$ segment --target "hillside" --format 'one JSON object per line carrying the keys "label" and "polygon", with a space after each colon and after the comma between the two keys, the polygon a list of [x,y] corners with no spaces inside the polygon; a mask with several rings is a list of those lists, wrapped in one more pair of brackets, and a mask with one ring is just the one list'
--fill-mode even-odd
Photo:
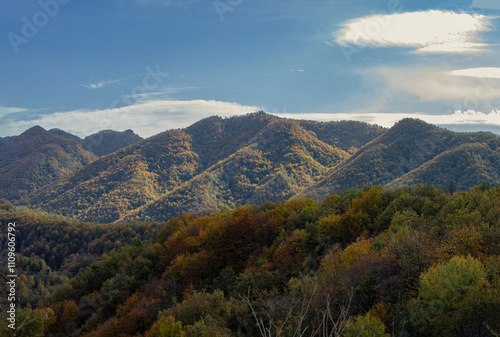
{"label": "hillside", "polygon": [[[90,221],[112,222],[121,219],[167,219],[184,211],[211,211],[225,207],[233,208],[244,203],[259,203],[269,200],[282,200],[293,196],[321,178],[323,174],[349,156],[347,152],[317,138],[314,133],[303,128],[298,122],[282,119],[262,113],[257,113],[244,116],[228,118],[211,117],[200,121],[183,130],[170,130],[110,154],[83,168],[70,177],[32,194],[21,202],[31,206],[83,220]],[[377,136],[380,128],[358,123],[359,127],[343,131],[347,140],[345,147],[350,147]],[[334,122],[322,127],[324,134],[328,134],[327,127],[337,127]],[[361,140],[353,141],[357,136]]]}
{"label": "hillside", "polygon": [[[204,119],[182,130],[169,130],[101,157],[94,162],[62,178],[53,178],[51,186],[41,187],[20,199],[17,203],[85,221],[110,222],[132,220],[165,221],[186,211],[202,214],[209,214],[223,208],[233,209],[239,205],[285,200],[297,195],[311,197],[320,200],[335,192],[372,185],[403,187],[422,183],[454,189],[466,189],[484,182],[500,184],[500,137],[489,133],[458,133],[439,128],[418,120],[404,119],[388,130],[358,122],[321,122],[287,120],[259,112],[243,116],[228,118],[212,117]],[[122,137],[137,138],[131,131],[117,133],[106,131],[97,135],[111,144]]]}
{"label": "hillside", "polygon": [[[164,224],[131,222],[111,226],[103,224],[74,222],[70,219],[60,216],[14,206],[4,199],[0,199],[0,222],[7,227],[7,223],[16,223],[16,252],[18,256],[17,262],[20,267],[19,278],[20,289],[25,289],[19,300],[22,305],[33,305],[50,293],[53,286],[63,283],[67,278],[75,275],[97,260],[104,254],[128,244],[153,238]],[[0,258],[7,260],[8,242],[6,234],[0,240]],[[0,293],[5,294],[5,283],[0,284]],[[5,305],[5,295],[0,302]],[[0,279],[6,274],[1,272]]]}
{"label": "hillside", "polygon": [[18,136],[4,138],[0,143],[0,197],[14,201],[27,194],[35,191],[43,186],[68,177],[79,169],[96,159],[92,153],[84,150],[72,140],[50,133],[37,125]]}
{"label": "hillside", "polygon": [[[491,144],[483,143],[469,143],[458,146],[457,148],[444,152],[417,168],[394,180],[388,184],[388,187],[398,187],[429,183],[446,188],[466,190],[473,186],[486,182],[500,183],[500,155],[498,148],[494,148],[495,143]],[[498,146],[499,142],[495,144]]]}
{"label": "hillside", "polygon": [[[258,204],[267,201],[286,200],[321,178],[327,170],[348,157],[347,153],[322,142],[306,131],[293,121],[271,119],[272,123],[255,129],[260,132],[246,141],[241,142],[238,150],[224,159],[209,167],[191,180],[168,193],[152,203],[136,211],[126,215],[125,219],[154,219],[164,221],[187,210],[197,213],[214,211],[224,207],[232,209],[239,205],[250,204]],[[200,153],[206,153],[207,149],[203,149]],[[187,133],[193,131],[188,128]]]}
{"label": "hillside", "polygon": [[370,141],[386,132],[387,129],[380,127],[359,122],[351,121],[329,122],[318,122],[306,120],[298,120],[298,124],[308,131],[312,131],[318,139],[332,146],[337,147],[351,154]]}
{"label": "hillside", "polygon": [[58,136],[71,140],[86,150],[98,156],[103,156],[109,154],[127,146],[138,143],[142,138],[134,133],[132,130],[128,130],[121,132],[110,130],[103,130],[97,133],[88,136],[83,139],[79,137],[59,129],[51,129],[49,132]]}
{"label": "hillside", "polygon": [[363,147],[342,163],[328,172],[322,180],[308,188],[303,195],[321,199],[333,192],[370,185],[406,186],[421,183],[445,186],[452,184],[460,188],[467,189],[484,182],[496,184],[500,183],[499,175],[500,165],[498,150],[500,146],[500,137],[489,133],[457,133],[439,128],[419,120],[405,119],[398,123],[389,130]]}
{"label": "hillside", "polygon": [[39,207],[47,211],[72,217],[82,220],[109,222],[117,220],[125,213],[158,198],[164,192],[192,178],[198,168],[197,155],[192,151],[188,136],[179,131],[168,131],[99,159],[83,168],[67,179],[58,182],[29,196],[29,203],[35,207]]}
{"label": "hillside", "polygon": [[[387,337],[396,336],[434,337],[473,336],[496,337],[500,331],[500,277],[499,240],[500,188],[482,185],[465,192],[448,193],[431,186],[419,186],[402,189],[386,189],[367,187],[335,195],[318,204],[312,199],[294,198],[284,202],[239,207],[232,211],[225,210],[212,216],[198,216],[186,213],[163,224],[153,240],[133,240],[132,244],[105,253],[93,264],[69,279],[57,277],[39,262],[38,240],[57,245],[60,254],[72,252],[74,241],[64,239],[70,235],[91,246],[117,234],[129,241],[125,225],[101,226],[109,231],[100,237],[88,226],[64,226],[45,224],[49,229],[29,232],[27,240],[34,244],[20,248],[33,253],[30,259],[22,258],[36,273],[29,274],[29,269],[19,268],[19,296],[21,304],[16,311],[18,322],[25,322],[14,332],[7,329],[7,321],[3,319],[2,336],[74,336],[97,337],[218,336],[222,337],[297,336]],[[0,201],[0,211],[12,212],[12,206]],[[144,225],[135,229],[145,235],[148,227]],[[110,232],[112,227],[123,228],[115,233]]]}
{"label": "hillside", "polygon": [[135,144],[142,140],[142,137],[135,134],[132,130],[128,130],[121,132],[110,130],[104,130],[95,134],[85,137],[81,142],[81,146],[88,151],[93,153],[98,156],[102,156],[107,155],[127,146]]}

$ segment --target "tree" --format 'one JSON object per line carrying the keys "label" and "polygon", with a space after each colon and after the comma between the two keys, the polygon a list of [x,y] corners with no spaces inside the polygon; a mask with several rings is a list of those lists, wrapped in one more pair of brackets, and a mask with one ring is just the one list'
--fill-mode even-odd
{"label": "tree", "polygon": [[182,329],[182,325],[180,322],[176,322],[172,316],[161,316],[157,321],[146,334],[145,337],[185,337],[186,333]]}
{"label": "tree", "polygon": [[478,260],[470,256],[466,257],[454,257],[448,262],[432,268],[427,272],[421,275],[420,282],[420,298],[423,306],[434,313],[442,313],[443,311],[453,309],[459,301],[464,297],[471,286],[486,278],[486,272],[483,264]]}
{"label": "tree", "polygon": [[357,317],[347,325],[346,333],[343,337],[390,337],[390,335],[385,332],[385,327],[383,323],[377,318],[368,314],[366,315]]}
{"label": "tree", "polygon": [[[446,325],[445,328],[441,322],[447,322],[449,318],[456,317],[458,312],[463,311],[464,301],[471,297],[472,292],[481,293],[476,289],[482,289],[488,286],[486,268],[482,262],[470,256],[466,257],[461,257],[455,256],[447,262],[437,265],[421,275],[420,280],[420,286],[418,298],[411,300],[407,303],[411,325],[415,327],[418,331],[427,335],[442,336],[456,327]],[[467,306],[473,307],[469,300]]]}

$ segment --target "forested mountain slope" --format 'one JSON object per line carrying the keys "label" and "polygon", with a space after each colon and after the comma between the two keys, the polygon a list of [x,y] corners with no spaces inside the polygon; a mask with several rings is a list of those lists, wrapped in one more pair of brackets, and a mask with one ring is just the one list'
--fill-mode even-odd
{"label": "forested mountain slope", "polygon": [[76,171],[96,159],[93,154],[83,149],[71,140],[51,133],[36,125],[18,136],[3,138],[0,142],[0,197],[14,201],[27,194],[35,191],[41,187],[69,176]]}
{"label": "forested mountain slope", "polygon": [[389,130],[357,151],[348,159],[328,172],[323,179],[308,188],[303,194],[320,200],[330,193],[368,185],[378,185],[401,186],[423,183],[439,186],[455,186],[463,189],[467,189],[484,182],[500,184],[500,137],[490,133],[457,133],[436,127],[419,120],[406,119],[399,122]]}
{"label": "forested mountain slope", "polygon": [[[402,120],[389,130],[356,122],[321,122],[287,120],[260,112],[231,118],[209,117],[181,130],[169,130],[101,157],[94,162],[60,178],[54,177],[50,185],[38,188],[22,198],[18,203],[85,221],[111,222],[129,220],[165,221],[186,211],[204,215],[225,208],[231,209],[240,205],[282,200],[299,195],[321,200],[331,193],[369,185],[405,186],[423,183],[454,189],[466,189],[484,182],[500,184],[500,137],[490,133],[456,133],[413,119]],[[123,133],[103,132],[100,137],[126,137],[137,140],[133,132]]]}
{"label": "forested mountain slope", "polygon": [[[212,117],[202,120],[183,130],[170,130],[110,154],[83,168],[73,176],[32,194],[22,201],[28,205],[83,220],[109,222],[125,219],[167,219],[184,211],[210,211],[226,207],[232,208],[245,203],[259,203],[269,200],[280,200],[288,198],[320,179],[326,171],[348,157],[347,151],[329,144],[342,143],[343,137],[323,136],[324,141],[317,138],[314,132],[307,131],[296,121],[282,119],[263,113],[256,113],[227,119]],[[380,128],[361,123],[350,132],[343,130],[346,140],[342,147],[349,149],[378,135]],[[329,127],[336,128],[336,124],[327,124],[317,128],[327,135]]]}
{"label": "forested mountain slope", "polygon": [[[378,337],[403,336],[426,337],[496,337],[500,332],[500,188],[484,184],[465,192],[447,193],[431,186],[417,186],[401,189],[370,187],[349,190],[329,197],[319,204],[312,199],[296,198],[281,202],[239,207],[232,211],[225,210],[211,216],[201,216],[185,213],[164,223],[153,240],[135,240],[130,244],[102,255],[98,261],[70,279],[58,279],[47,270],[29,275],[23,268],[18,280],[27,283],[28,287],[19,286],[18,295],[23,304],[15,312],[20,329],[13,331],[8,329],[6,319],[0,328],[4,336],[75,336],[96,337],[219,336],[223,337],[292,336],[302,333],[307,336]],[[32,231],[25,240],[35,243],[48,235],[50,240],[70,249],[72,241],[65,242],[64,236],[70,231],[80,240],[90,239],[94,230],[89,227],[76,228],[71,224],[55,233],[56,225],[45,224],[48,230]],[[0,211],[15,212],[8,204],[0,202]],[[40,258],[36,251],[26,263]],[[61,284],[44,292],[42,286]],[[108,227],[126,228],[126,224],[116,224]],[[41,298],[36,306],[25,305]]]}

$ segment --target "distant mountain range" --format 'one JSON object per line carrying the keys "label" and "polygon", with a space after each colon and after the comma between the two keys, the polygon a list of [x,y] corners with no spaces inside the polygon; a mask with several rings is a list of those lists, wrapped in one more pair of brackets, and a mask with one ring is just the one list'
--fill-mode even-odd
{"label": "distant mountain range", "polygon": [[458,133],[439,128],[419,120],[409,119],[404,119],[380,136],[364,146],[349,158],[329,171],[320,181],[311,186],[301,195],[320,199],[331,193],[352,188],[359,188],[369,185],[383,185],[393,187],[400,187],[418,184],[429,184],[442,187],[456,189],[467,189],[485,182],[495,184],[500,184],[500,137],[494,134],[485,132],[471,133]]}
{"label": "distant mountain range", "polygon": [[126,146],[136,143],[142,139],[130,130],[119,132],[106,130],[82,139],[65,131],[54,129],[47,131],[37,125],[18,136],[0,138],[0,197],[15,201],[21,197],[35,191],[44,186],[68,177],[86,165],[94,161],[100,156],[106,155]]}
{"label": "distant mountain range", "polygon": [[320,200],[328,194],[369,185],[379,185],[395,187],[417,184],[432,184],[453,189],[466,189],[483,182],[500,184],[500,137],[489,133],[454,133],[417,120],[405,119],[389,129],[358,122],[323,122],[287,120],[260,112],[243,116],[228,118],[212,117],[204,119],[182,130],[169,130],[144,140],[129,130],[124,132],[104,131],[83,140],[60,130],[46,131],[39,127],[32,128],[21,135],[0,140],[0,196],[19,204],[87,221],[112,222],[127,220],[147,220],[164,221],[185,211],[201,214],[244,204],[259,204],[269,201],[285,200],[295,196],[307,196]]}
{"label": "distant mountain range", "polygon": [[121,132],[110,130],[104,130],[81,139],[77,136],[71,134],[59,129],[51,129],[49,132],[62,137],[72,140],[80,145],[84,149],[98,156],[103,156],[114,152],[122,148],[139,142],[143,138],[135,134],[132,130],[128,130]]}
{"label": "distant mountain range", "polygon": [[0,142],[0,196],[13,201],[44,186],[67,177],[79,169],[95,160],[96,156],[78,146],[76,142],[48,132],[38,126],[30,129],[18,136],[3,138]]}

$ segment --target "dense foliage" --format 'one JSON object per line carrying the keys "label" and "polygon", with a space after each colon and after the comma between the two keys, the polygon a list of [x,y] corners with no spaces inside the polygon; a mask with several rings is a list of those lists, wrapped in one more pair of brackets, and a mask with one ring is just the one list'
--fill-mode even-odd
{"label": "dense foliage", "polygon": [[186,211],[195,212],[220,210],[225,207],[232,209],[240,205],[270,201],[285,200],[299,193],[312,184],[320,180],[328,170],[349,157],[349,151],[380,135],[382,128],[354,122],[349,124],[353,129],[344,129],[345,123],[305,123],[307,129],[295,121],[281,119],[261,112],[244,116],[228,118],[212,117],[202,120],[183,130],[170,130],[108,155],[81,169],[73,176],[36,191],[22,201],[24,204],[85,221],[108,222],[130,220],[165,221]]}
{"label": "dense foliage", "polygon": [[46,185],[67,177],[84,166],[96,159],[92,153],[84,150],[73,141],[46,131],[40,127],[33,127],[19,136],[0,139],[0,198],[6,198],[13,201]]}
{"label": "dense foliage", "polygon": [[143,139],[139,135],[134,134],[132,130],[128,130],[121,132],[110,130],[104,130],[94,134],[90,135],[84,138],[80,143],[83,148],[94,154],[98,156],[104,156],[119,150],[123,148],[137,143]]}
{"label": "dense foliage", "polygon": [[[458,133],[442,129],[418,120],[408,119],[402,120],[389,130],[359,122],[333,122],[297,121],[284,119],[260,112],[231,118],[209,117],[181,130],[170,130],[141,141],[139,137],[129,130],[124,132],[104,131],[86,138],[81,144],[98,155],[104,155],[91,164],[76,166],[66,174],[52,175],[39,161],[28,161],[39,166],[23,173],[26,177],[19,179],[18,174],[11,170],[0,183],[9,185],[3,196],[24,195],[20,200],[10,200],[17,204],[41,209],[83,221],[108,222],[131,221],[167,221],[185,211],[203,215],[248,204],[260,204],[267,201],[278,201],[300,196],[321,200],[331,193],[365,186],[378,185],[392,188],[423,184],[430,184],[451,191],[470,188],[485,182],[493,184],[500,184],[500,137],[490,133]],[[59,130],[44,133],[63,141],[75,143],[74,137]],[[40,148],[42,158],[61,167],[61,161]],[[14,161],[17,168],[21,162]]]}
{"label": "dense foliage", "polygon": [[390,187],[398,187],[409,186],[422,183],[442,187],[458,189],[467,189],[485,182],[496,184],[500,184],[500,136],[490,133],[458,133],[439,128],[419,120],[405,118],[381,136],[369,143],[340,164],[329,171],[322,180],[308,188],[303,196],[312,197],[320,199],[334,191],[352,188],[359,188],[369,185],[386,185]]}
{"label": "dense foliage", "polygon": [[[22,305],[34,305],[52,291],[53,286],[59,285],[99,259],[104,254],[139,240],[148,240],[154,237],[163,224],[159,223],[147,223],[131,222],[112,225],[89,223],[78,223],[64,217],[34,211],[24,208],[14,206],[4,199],[0,199],[0,221],[6,229],[9,222],[16,223],[16,250],[18,254],[19,286],[22,290],[19,300]],[[0,258],[6,262],[7,245],[8,241],[5,235],[0,242]],[[5,283],[1,283],[0,288],[4,291]]]}
{"label": "dense foliage", "polygon": [[295,198],[285,202],[268,202],[258,206],[245,206],[206,217],[185,213],[164,224],[154,239],[148,242],[136,240],[131,244],[102,255],[99,260],[51,292],[40,305],[20,311],[20,317],[31,317],[24,329],[17,331],[17,336],[309,336],[496,336],[500,333],[500,188],[484,184],[465,192],[447,193],[440,189],[422,185],[403,189],[369,188],[348,190],[337,195],[330,195],[319,204],[311,199]]}

